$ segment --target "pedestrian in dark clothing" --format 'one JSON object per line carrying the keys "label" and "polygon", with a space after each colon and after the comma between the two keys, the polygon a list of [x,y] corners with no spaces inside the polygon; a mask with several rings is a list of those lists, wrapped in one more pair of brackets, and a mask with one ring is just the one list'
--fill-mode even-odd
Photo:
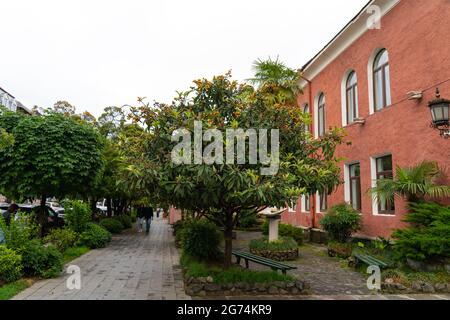
{"label": "pedestrian in dark clothing", "polygon": [[148,234],[150,230],[151,221],[153,218],[153,208],[151,207],[144,207],[142,208],[143,212],[143,215],[146,222],[146,233]]}
{"label": "pedestrian in dark clothing", "polygon": [[144,216],[143,207],[140,205],[139,205],[136,210],[137,212],[137,228],[138,232],[142,232],[143,230],[143,224]]}
{"label": "pedestrian in dark clothing", "polygon": [[7,210],[3,213],[3,217],[7,226],[10,226],[11,220],[15,218],[15,214],[16,214],[19,208],[17,204],[11,204]]}

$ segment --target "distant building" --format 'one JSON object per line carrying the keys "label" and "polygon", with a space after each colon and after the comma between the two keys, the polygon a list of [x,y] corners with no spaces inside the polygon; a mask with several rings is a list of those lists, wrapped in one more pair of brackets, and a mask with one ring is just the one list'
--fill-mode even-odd
{"label": "distant building", "polygon": [[20,112],[28,114],[32,114],[31,110],[26,107],[12,95],[4,89],[0,87],[0,105],[2,105],[8,109],[15,112]]}

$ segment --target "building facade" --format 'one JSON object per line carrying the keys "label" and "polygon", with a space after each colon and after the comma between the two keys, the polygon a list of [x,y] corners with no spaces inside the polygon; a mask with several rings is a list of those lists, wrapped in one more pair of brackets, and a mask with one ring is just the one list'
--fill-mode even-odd
{"label": "building facade", "polygon": [[283,222],[307,228],[320,228],[319,222],[329,207],[342,202],[349,203],[362,213],[363,227],[359,235],[367,237],[389,237],[394,229],[404,227],[405,203],[402,199],[396,199],[393,205],[375,200],[368,192],[376,183],[377,179],[394,176],[396,166],[405,167],[412,166],[424,160],[434,160],[444,167],[450,167],[450,140],[442,139],[438,132],[430,127],[431,119],[428,102],[435,98],[435,92],[438,87],[442,97],[450,99],[450,2],[446,0],[373,0],[323,49],[303,67],[303,94],[298,97],[299,106],[312,115],[311,133],[318,139],[331,127],[343,127],[346,132],[346,139],[351,145],[344,144],[338,147],[336,156],[345,159],[341,164],[341,178],[344,183],[331,195],[318,195],[302,196],[296,207],[287,209],[282,218]]}

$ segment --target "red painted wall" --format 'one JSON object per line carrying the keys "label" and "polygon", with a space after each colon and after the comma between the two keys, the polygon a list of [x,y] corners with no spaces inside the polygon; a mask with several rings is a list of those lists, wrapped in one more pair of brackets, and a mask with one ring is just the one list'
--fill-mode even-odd
{"label": "red painted wall", "polygon": [[[347,133],[347,140],[351,141],[351,146],[341,145],[337,151],[337,157],[346,157],[345,163],[359,161],[361,166],[362,202],[362,210],[364,227],[360,234],[373,237],[380,236],[389,237],[393,229],[404,226],[402,220],[406,211],[403,200],[396,200],[396,213],[394,217],[376,216],[372,214],[372,198],[365,193],[371,186],[370,157],[390,153],[393,159],[393,166],[411,166],[423,160],[436,160],[443,166],[450,167],[450,140],[443,140],[437,131],[430,128],[431,117],[428,107],[428,101],[434,99],[435,87],[439,86],[442,97],[450,98],[450,81],[438,84],[450,79],[450,2],[446,0],[403,0],[382,18],[381,30],[369,30],[312,80],[312,89],[313,99],[320,91],[326,94],[326,126],[342,127],[341,98],[341,86],[344,75],[350,69],[356,70],[358,79],[359,116],[366,119],[365,125],[351,125],[345,128]],[[384,48],[388,49],[391,77],[392,106],[369,116],[368,61],[376,48]],[[311,226],[311,213],[300,213],[300,200],[296,213],[283,213],[283,221],[294,225]],[[330,206],[344,201],[344,187],[340,186],[336,192],[327,199]],[[424,90],[424,98],[420,101],[405,100],[409,91]],[[309,101],[307,86],[298,100],[300,106]],[[317,214],[316,226],[321,218],[321,214]],[[341,167],[343,176],[344,161]]]}

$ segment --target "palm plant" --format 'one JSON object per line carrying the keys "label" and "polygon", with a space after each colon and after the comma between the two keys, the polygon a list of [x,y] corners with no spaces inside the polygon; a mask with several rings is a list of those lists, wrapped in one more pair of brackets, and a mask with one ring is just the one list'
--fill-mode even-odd
{"label": "palm plant", "polygon": [[394,201],[394,197],[397,196],[406,198],[408,202],[419,202],[425,200],[425,198],[439,198],[450,197],[450,185],[440,185],[438,181],[444,177],[444,172],[435,161],[424,161],[413,167],[402,168],[397,166],[396,171],[396,177],[392,179],[382,179],[377,181],[376,187],[372,188],[371,191],[374,196],[378,201],[382,201],[386,200],[389,204]]}
{"label": "palm plant", "polygon": [[247,80],[265,91],[271,91],[278,94],[284,101],[290,103],[294,102],[301,91],[298,83],[301,76],[298,70],[291,69],[277,59],[273,60],[269,58],[266,60],[257,59],[253,64],[254,77]]}

